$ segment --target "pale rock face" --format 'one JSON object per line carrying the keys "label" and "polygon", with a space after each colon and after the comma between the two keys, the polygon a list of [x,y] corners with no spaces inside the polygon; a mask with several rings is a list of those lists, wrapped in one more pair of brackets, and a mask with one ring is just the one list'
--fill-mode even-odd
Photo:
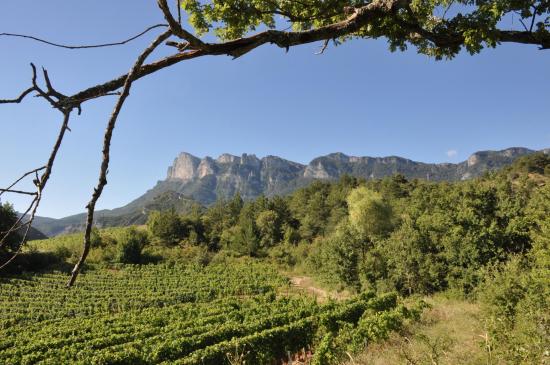
{"label": "pale rock face", "polygon": [[326,179],[330,178],[330,176],[323,165],[320,161],[319,162],[315,164],[311,164],[307,166],[304,172],[304,177],[308,178],[321,179]]}
{"label": "pale rock face", "polygon": [[214,160],[208,157],[202,159],[197,169],[197,177],[202,178],[208,175],[212,175],[216,173],[216,168]]}
{"label": "pale rock face", "polygon": [[225,154],[220,155],[217,159],[216,162],[223,164],[228,163],[232,163],[238,159],[238,157],[230,154],[225,153]]}
{"label": "pale rock face", "polygon": [[168,169],[168,174],[167,179],[170,180],[177,179],[186,181],[195,178],[197,175],[197,169],[201,160],[191,154],[185,153],[181,153],[174,161],[173,165]]}
{"label": "pale rock face", "polygon": [[473,154],[468,158],[467,163],[468,167],[470,167],[478,163],[479,161],[479,156],[477,154]]}
{"label": "pale rock face", "polygon": [[246,165],[255,168],[260,168],[261,164],[261,161],[254,154],[250,155],[244,153],[240,159],[240,164],[242,165]]}

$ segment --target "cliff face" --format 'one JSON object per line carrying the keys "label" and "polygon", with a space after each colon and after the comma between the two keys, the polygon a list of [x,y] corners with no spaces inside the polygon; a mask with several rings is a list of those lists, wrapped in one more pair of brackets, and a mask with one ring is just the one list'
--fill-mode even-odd
{"label": "cliff face", "polygon": [[224,154],[215,159],[208,157],[200,159],[187,153],[181,153],[174,161],[173,165],[169,167],[166,180],[158,183],[157,187],[168,184],[177,186],[177,190],[194,198],[202,203],[211,203],[219,197],[229,197],[239,191],[244,198],[254,198],[261,194],[272,195],[280,192],[280,189],[302,174],[304,166],[275,156],[270,156],[260,159],[253,155],[244,154],[240,156]]}
{"label": "cliff face", "polygon": [[268,156],[260,159],[253,155],[244,154],[240,156],[224,154],[215,159],[208,157],[201,159],[187,153],[181,153],[169,168],[166,180],[162,181],[153,189],[167,190],[167,186],[204,204],[209,204],[221,197],[230,197],[238,192],[247,200],[263,194],[268,196],[287,193],[316,179],[327,180],[334,180],[345,174],[368,179],[374,179],[399,173],[411,179],[418,178],[439,181],[454,181],[467,179],[479,176],[485,172],[498,169],[511,163],[517,158],[535,151],[524,148],[510,148],[502,151],[488,151],[476,152],[465,161],[455,164],[448,163],[432,164],[417,162],[396,156],[382,157],[364,157],[348,156],[342,153],[335,153],[316,158],[307,165],[303,165],[274,156]]}
{"label": "cliff face", "polygon": [[196,177],[198,168],[201,161],[200,159],[188,153],[183,152],[174,160],[173,165],[168,168],[167,176],[167,180],[174,179],[179,179],[183,181],[187,181],[192,179]]}

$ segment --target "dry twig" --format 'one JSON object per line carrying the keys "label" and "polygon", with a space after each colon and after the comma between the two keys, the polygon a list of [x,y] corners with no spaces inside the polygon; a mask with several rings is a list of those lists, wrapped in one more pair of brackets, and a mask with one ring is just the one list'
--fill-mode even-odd
{"label": "dry twig", "polygon": [[84,237],[84,246],[82,254],[79,260],[74,267],[71,273],[71,276],[66,287],[71,287],[74,283],[85,261],[90,249],[91,243],[91,233],[93,225],[95,206],[97,201],[101,195],[104,187],[107,183],[107,176],[110,157],[110,147],[113,131],[115,127],[118,116],[123,105],[129,94],[134,78],[135,73],[139,70],[148,56],[163,42],[172,34],[170,29],[156,38],[142,53],[138,58],[129,73],[124,84],[123,89],[118,99],[110,118],[104,135],[103,148],[102,152],[103,156],[102,163],[100,169],[98,185],[95,187],[90,201],[87,206],[87,215],[85,232]]}

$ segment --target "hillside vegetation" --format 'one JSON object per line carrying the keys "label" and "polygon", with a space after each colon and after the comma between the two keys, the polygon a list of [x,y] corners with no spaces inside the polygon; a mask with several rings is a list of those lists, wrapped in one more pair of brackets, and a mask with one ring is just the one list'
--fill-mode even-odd
{"label": "hillside vegetation", "polygon": [[[113,286],[123,299],[131,289],[146,303],[149,297],[154,308],[192,302],[211,303],[226,297],[253,301],[258,293],[238,293],[239,284],[224,283],[242,274],[244,289],[249,280],[269,286],[270,300],[276,303],[289,295],[277,280],[267,278],[249,270],[306,274],[331,291],[345,291],[346,295],[332,297],[349,299],[319,304],[311,300],[296,317],[247,329],[247,314],[239,315],[241,331],[217,336],[218,329],[206,340],[181,353],[187,334],[177,340],[169,335],[158,335],[172,343],[167,360],[186,359],[194,351],[214,352],[216,361],[231,363],[236,358],[262,364],[302,350],[303,357],[316,364],[335,364],[350,358],[368,363],[387,346],[391,349],[399,349],[400,357],[380,357],[388,362],[409,363],[452,363],[478,345],[468,360],[472,363],[540,364],[548,360],[550,340],[550,158],[542,153],[521,158],[508,168],[473,180],[453,183],[439,183],[407,179],[399,175],[372,182],[345,176],[335,183],[317,181],[286,197],[260,198],[244,203],[239,194],[228,200],[221,200],[207,209],[195,207],[187,214],[179,214],[175,209],[150,213],[146,226],[95,231],[87,278]],[[47,272],[77,258],[81,243],[79,234],[33,242],[25,254],[31,257],[47,256],[48,260],[34,260]],[[60,275],[47,273],[22,280],[17,276],[7,279],[1,286],[16,298],[25,298],[18,290],[29,291],[29,297],[48,290],[64,298],[72,293],[64,291]],[[103,315],[89,308],[91,303],[109,308],[107,296],[96,293],[102,286],[88,285],[84,278],[78,286],[83,288],[71,315]],[[139,334],[124,332],[118,346],[125,349],[118,360],[133,363],[154,363],[153,358],[137,350],[146,344],[123,345],[140,339]],[[7,330],[17,324],[19,333],[35,323],[18,323],[29,313],[5,312]],[[66,318],[67,306],[47,312],[38,307],[35,314],[40,320]],[[193,285],[174,291],[170,275],[186,277]],[[190,275],[186,270],[166,276],[164,270],[189,266],[203,268]],[[23,359],[13,354],[14,342],[3,346],[6,359]],[[154,291],[140,280],[143,270],[156,283]],[[424,297],[432,306],[419,318],[421,305],[417,297]],[[465,333],[466,323],[476,323],[475,340]],[[144,311],[121,298],[123,311]],[[88,357],[77,348],[70,359],[86,362]],[[202,271],[216,273],[205,281],[192,279]],[[2,304],[4,308],[24,308],[26,304],[7,301]],[[325,310],[348,314],[324,319]],[[174,323],[185,322],[184,317],[165,317]],[[371,307],[370,300],[381,300],[385,305]],[[103,327],[95,336],[109,334],[109,327]],[[297,336],[295,347],[283,338]],[[443,320],[438,314],[444,309],[451,315]],[[455,328],[452,338],[440,335]],[[136,330],[130,320],[122,326]],[[148,351],[160,344],[152,341]],[[203,289],[212,295],[202,298]],[[390,337],[390,342],[373,345]],[[462,348],[466,336],[469,345]],[[442,352],[449,354],[444,362]],[[313,288],[310,293],[323,292]]]}

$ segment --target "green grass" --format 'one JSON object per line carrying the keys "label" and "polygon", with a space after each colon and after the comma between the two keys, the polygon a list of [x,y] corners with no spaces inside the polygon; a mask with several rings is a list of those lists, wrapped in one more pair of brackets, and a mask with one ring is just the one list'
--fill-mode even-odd
{"label": "green grass", "polygon": [[404,328],[399,334],[395,333],[385,342],[369,346],[366,351],[345,365],[375,365],[398,364],[416,365],[433,364],[440,365],[473,364],[493,365],[503,363],[491,357],[485,347],[486,332],[484,328],[484,323],[480,316],[480,308],[478,304],[468,302],[463,300],[446,298],[443,294],[425,299],[432,307],[424,312],[420,321]]}

